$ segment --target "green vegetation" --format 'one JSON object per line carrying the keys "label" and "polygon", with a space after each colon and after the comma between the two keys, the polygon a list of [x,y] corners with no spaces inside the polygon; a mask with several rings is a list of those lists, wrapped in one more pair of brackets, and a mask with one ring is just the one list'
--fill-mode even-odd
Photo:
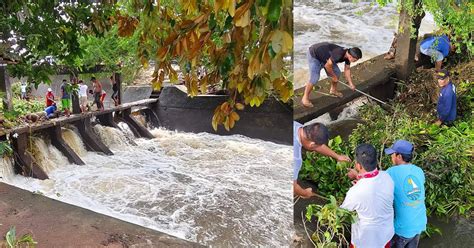
{"label": "green vegetation", "polygon": [[356,214],[347,210],[339,208],[335,198],[331,195],[330,199],[330,203],[326,204],[323,206],[314,204],[308,205],[305,216],[307,221],[313,220],[317,221],[316,231],[310,236],[315,243],[315,247],[321,248],[338,247],[348,247],[349,243],[346,238],[345,235],[350,232],[350,225],[355,222]]}
{"label": "green vegetation", "polygon": [[[466,55],[471,57],[474,53],[474,45],[472,37],[472,30],[474,30],[474,15],[472,14],[474,10],[474,2],[462,0],[461,1],[453,0],[442,1],[436,0],[400,0],[395,2],[399,4],[399,10],[406,10],[409,16],[414,17],[420,15],[424,12],[428,12],[432,14],[435,22],[440,29],[440,32],[453,35],[451,40],[458,46],[457,52],[461,53],[461,47],[466,47],[468,52]],[[377,0],[376,2],[382,6],[384,6],[393,2],[392,0]]]}
{"label": "green vegetation", "polygon": [[16,236],[16,232],[15,227],[11,227],[9,231],[6,233],[5,238],[7,245],[8,248],[30,247],[36,247],[37,242],[34,241],[31,235],[32,234],[26,234],[22,236],[18,239]]}
{"label": "green vegetation", "polygon": [[[316,183],[319,195],[328,196],[333,195],[338,201],[342,201],[348,188],[350,188],[351,184],[350,180],[346,177],[347,169],[351,167],[351,164],[344,162],[338,162],[332,158],[326,156],[322,156],[314,152],[307,152],[306,156],[299,174],[299,177]],[[350,152],[347,145],[343,143],[342,138],[338,136],[337,137],[329,141],[329,147],[339,154],[349,154]]]}

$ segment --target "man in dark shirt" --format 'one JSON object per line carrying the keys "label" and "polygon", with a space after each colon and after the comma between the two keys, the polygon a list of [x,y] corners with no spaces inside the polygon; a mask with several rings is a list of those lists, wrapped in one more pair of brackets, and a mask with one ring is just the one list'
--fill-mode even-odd
{"label": "man in dark shirt", "polygon": [[307,54],[310,72],[310,81],[306,84],[302,102],[303,106],[308,107],[313,107],[313,105],[309,99],[310,94],[313,87],[318,81],[320,76],[320,70],[324,68],[328,76],[332,79],[330,93],[341,98],[343,94],[337,90],[337,82],[341,73],[337,65],[337,63],[345,62],[344,75],[352,90],[355,90],[355,86],[352,81],[350,70],[350,63],[356,61],[362,57],[362,53],[360,49],[356,47],[348,49],[342,47],[328,42],[313,44],[309,49]]}
{"label": "man in dark shirt", "polygon": [[439,125],[442,124],[450,125],[455,120],[456,116],[456,92],[455,87],[451,81],[449,75],[449,71],[445,69],[437,71],[436,75],[439,87],[441,88],[437,105],[437,113],[438,119],[435,124]]}

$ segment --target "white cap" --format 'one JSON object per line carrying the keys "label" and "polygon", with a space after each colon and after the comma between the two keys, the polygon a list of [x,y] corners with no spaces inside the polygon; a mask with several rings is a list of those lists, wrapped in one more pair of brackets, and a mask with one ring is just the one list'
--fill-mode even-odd
{"label": "white cap", "polygon": [[52,89],[50,88],[48,88],[48,92],[52,92]]}

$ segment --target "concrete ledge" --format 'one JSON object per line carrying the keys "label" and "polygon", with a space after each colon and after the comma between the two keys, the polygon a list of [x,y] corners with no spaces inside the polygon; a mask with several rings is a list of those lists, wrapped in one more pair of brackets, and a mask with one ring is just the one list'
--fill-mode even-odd
{"label": "concrete ledge", "polygon": [[[345,95],[341,98],[328,96],[314,92],[311,93],[310,100],[314,106],[313,108],[306,108],[301,105],[301,99],[304,92],[304,87],[295,90],[295,94],[294,119],[302,123],[307,122],[323,114],[332,110],[341,105],[349,102],[362,95],[361,94],[351,90],[344,85],[338,84],[338,89]],[[351,68],[351,72],[354,83],[358,89],[364,92],[368,92],[373,88],[390,82],[395,75],[393,60],[384,60],[382,54],[369,60],[355,66]],[[330,79],[325,79],[318,82],[317,85],[321,87],[321,92],[325,93],[329,93],[330,85]]]}
{"label": "concrete ledge", "polygon": [[17,136],[19,137],[13,139],[14,160],[17,173],[19,173],[24,176],[36,178],[42,180],[50,178],[47,175],[39,165],[35,163],[33,158],[27,150],[28,145],[29,134],[21,134]]}
{"label": "concrete ledge", "polygon": [[130,128],[136,137],[140,138],[141,137],[148,138],[146,139],[151,139],[156,138],[150,132],[147,128],[142,125],[136,120],[131,116],[131,112],[130,109],[123,111],[123,116],[122,116],[125,123],[127,123]]}
{"label": "concrete ledge", "polygon": [[92,131],[92,126],[90,122],[90,118],[86,118],[76,122],[75,125],[78,129],[84,143],[86,147],[86,149],[90,151],[101,152],[107,155],[113,155],[113,152],[104,144],[102,142],[98,136]]}
{"label": "concrete ledge", "polygon": [[161,247],[165,248],[196,247],[205,247],[198,244],[180,239],[164,233],[143,227],[100,214],[89,210],[54,200],[0,182],[0,218],[1,222],[0,233],[3,237],[11,226],[15,226],[17,236],[30,233],[35,241],[38,242],[38,247]]}

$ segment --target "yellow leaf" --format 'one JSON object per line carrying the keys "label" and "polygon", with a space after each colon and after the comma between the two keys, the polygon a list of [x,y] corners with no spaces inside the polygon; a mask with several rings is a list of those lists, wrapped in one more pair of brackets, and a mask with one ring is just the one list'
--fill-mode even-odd
{"label": "yellow leaf", "polygon": [[229,118],[226,117],[224,122],[224,126],[227,131],[230,131],[230,122]]}
{"label": "yellow leaf", "polygon": [[229,0],[230,2],[229,1],[228,11],[231,17],[233,17],[235,14],[235,7],[236,3],[235,0]]}
{"label": "yellow leaf", "polygon": [[242,16],[239,19],[235,20],[234,18],[235,24],[238,27],[245,27],[249,25],[250,21],[250,10],[246,10]]}
{"label": "yellow leaf", "polygon": [[231,115],[232,119],[237,121],[240,120],[240,117],[235,111],[231,113]]}
{"label": "yellow leaf", "polygon": [[235,106],[238,110],[243,110],[244,109],[244,105],[240,103],[236,103]]}
{"label": "yellow leaf", "polygon": [[219,113],[214,113],[212,120],[212,126],[215,131],[217,131],[217,125],[218,127],[217,118],[217,114]]}

